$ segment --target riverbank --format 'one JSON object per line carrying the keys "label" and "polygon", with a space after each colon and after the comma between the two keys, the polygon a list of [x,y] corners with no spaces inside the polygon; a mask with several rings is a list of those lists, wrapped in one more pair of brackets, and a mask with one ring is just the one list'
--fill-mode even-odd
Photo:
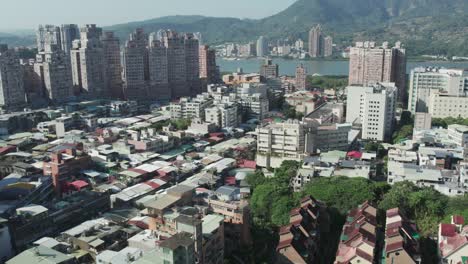
{"label": "riverbank", "polygon": [[[317,74],[322,75],[332,75],[347,76],[349,73],[349,60],[304,60],[294,59],[272,58],[274,63],[279,64],[280,75],[287,75],[291,76],[295,75],[296,67],[301,64],[305,66],[309,75]],[[251,72],[259,72],[260,66],[263,64],[264,60],[260,58],[250,58],[251,59],[228,60],[218,59],[217,62],[220,67],[220,72],[235,72],[237,69],[242,68],[244,72],[250,73]],[[410,73],[411,69],[418,67],[429,67],[462,68],[468,68],[468,61],[458,61],[454,62],[448,61],[430,61],[426,60],[422,61],[411,61],[413,60],[407,62],[407,73]]]}

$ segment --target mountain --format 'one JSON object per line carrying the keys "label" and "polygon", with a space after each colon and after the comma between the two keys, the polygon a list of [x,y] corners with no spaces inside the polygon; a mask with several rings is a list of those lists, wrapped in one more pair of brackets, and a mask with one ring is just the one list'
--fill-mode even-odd
{"label": "mountain", "polygon": [[12,33],[8,33],[0,32],[0,43],[5,43],[12,47],[15,46],[31,46],[35,45],[35,35],[28,33],[18,32]]}
{"label": "mountain", "polygon": [[165,28],[171,28],[179,31],[194,32],[201,32],[205,41],[213,44],[232,41],[238,42],[254,40],[262,35],[272,38],[300,37],[307,41],[307,32],[314,25],[319,23],[323,25],[324,31],[334,37],[336,43],[348,45],[357,40],[395,41],[400,40],[406,44],[410,55],[430,54],[461,55],[468,55],[468,46],[463,45],[468,35],[468,19],[465,14],[468,10],[468,0],[310,0],[299,0],[285,10],[275,15],[260,20],[243,20],[235,18],[225,18],[194,16],[174,16],[113,26],[107,29],[115,30],[122,39],[126,39],[129,33],[136,27],[142,27],[149,32]]}
{"label": "mountain", "polygon": [[[321,23],[325,32],[333,36],[336,43],[346,46],[357,40],[393,41],[400,40],[404,42],[410,55],[433,54],[456,55],[463,55],[468,56],[468,45],[464,45],[468,34],[468,0],[298,0],[282,12],[266,18],[255,20],[232,18],[195,16],[171,16],[142,21],[116,25],[104,28],[116,32],[123,42],[136,27],[143,27],[148,33],[162,29],[174,29],[181,32],[201,32],[206,43],[213,44],[228,42],[243,42],[255,40],[261,35],[274,39],[290,37],[295,38],[300,37],[307,41],[307,31],[316,24]],[[0,35],[0,43],[6,39]]]}

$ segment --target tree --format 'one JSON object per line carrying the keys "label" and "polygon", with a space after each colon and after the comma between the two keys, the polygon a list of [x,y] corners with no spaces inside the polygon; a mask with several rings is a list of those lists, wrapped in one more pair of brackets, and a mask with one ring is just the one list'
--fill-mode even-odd
{"label": "tree", "polygon": [[448,197],[431,188],[420,188],[409,182],[401,182],[394,184],[389,192],[384,195],[382,200],[379,204],[379,209],[386,210],[398,207],[405,216],[411,219],[414,219],[423,234],[428,235],[435,233],[438,224],[443,218],[445,214],[445,210],[449,201]]}
{"label": "tree", "polygon": [[266,181],[266,179],[264,175],[261,171],[257,170],[254,174],[249,174],[246,176],[246,180],[249,185],[250,185],[252,189],[254,189],[258,186],[264,184]]}
{"label": "tree", "polygon": [[[310,183],[305,186],[303,196],[307,195],[311,195],[317,199],[323,201],[329,206],[337,208],[342,214],[346,214],[346,212],[356,207],[366,201],[375,201],[377,197],[382,196],[381,192],[385,190],[381,184],[377,186],[372,182],[364,178],[331,177],[333,178],[315,178]],[[377,190],[378,194],[375,194]]]}
{"label": "tree", "polygon": [[413,125],[404,125],[397,131],[393,134],[393,143],[395,144],[399,143],[403,140],[408,139],[410,139],[413,133]]}

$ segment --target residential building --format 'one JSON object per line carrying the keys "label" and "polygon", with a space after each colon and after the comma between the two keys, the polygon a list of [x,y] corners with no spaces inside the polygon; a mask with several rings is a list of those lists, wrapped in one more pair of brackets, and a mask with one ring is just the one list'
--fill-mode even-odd
{"label": "residential building", "polygon": [[414,118],[414,129],[416,130],[427,129],[431,129],[432,125],[432,118],[431,114],[428,113],[416,112]]}
{"label": "residential building", "polygon": [[34,263],[38,263],[42,262],[56,264],[72,264],[77,262],[74,256],[68,255],[48,247],[39,245],[27,250],[22,252],[18,255],[11,259],[6,262],[8,264]]}
{"label": "residential building", "polygon": [[69,56],[55,44],[50,45],[45,43],[45,50],[36,55],[36,61],[34,67],[36,76],[39,76],[41,85],[42,95],[50,102],[63,102],[70,99],[73,94],[73,85],[72,74]]}
{"label": "residential building", "polygon": [[171,92],[171,98],[179,98],[185,96],[195,95],[201,92],[201,84],[199,78],[200,73],[199,66],[199,47],[198,40],[191,34],[181,35],[174,31],[169,30],[162,32],[162,40],[167,50],[167,63],[169,87]]}
{"label": "residential building", "polygon": [[205,79],[208,84],[217,83],[219,82],[220,76],[219,68],[216,64],[216,52],[214,49],[210,49],[208,45],[203,45],[198,49],[200,49],[199,53],[200,59],[199,58],[200,67],[199,65],[200,71],[200,78]]}
{"label": "residential building", "polygon": [[69,57],[71,49],[73,45],[73,41],[80,39],[80,31],[78,25],[74,24],[62,24],[60,28],[61,46],[62,51],[64,51]]}
{"label": "residential building", "polygon": [[56,26],[52,25],[39,25],[38,29],[36,32],[36,42],[38,50],[38,52],[45,51],[46,47],[46,46],[55,45],[60,49],[62,48],[62,45],[60,28]]}
{"label": "residential building", "polygon": [[323,53],[322,54],[323,46],[323,41],[322,30],[321,25],[315,25],[309,32],[309,56],[312,58],[322,57]]}
{"label": "residential building", "polygon": [[394,83],[380,83],[374,85],[365,87],[359,86],[347,86],[347,92],[348,96],[347,101],[347,109],[346,122],[351,123],[355,123],[357,120],[362,126],[362,139],[381,141],[389,140],[392,135],[394,127],[394,121],[396,112],[397,94],[397,88]]}
{"label": "residential building", "polygon": [[[467,92],[468,94],[468,75],[466,71],[462,69],[449,69],[425,67],[420,67],[412,70],[410,74],[410,82],[408,104],[408,110],[412,112],[413,114],[417,112],[432,113],[434,118],[434,112],[437,113],[447,115],[447,112],[442,108],[447,108],[446,104],[452,104],[448,107],[454,111],[460,110],[463,115],[467,112],[464,106],[458,109],[459,103],[465,103]],[[460,116],[455,113],[451,116]],[[433,103],[437,105],[432,105]]]}
{"label": "residential building", "polygon": [[107,86],[106,90],[110,93],[111,97],[117,99],[123,99],[124,97],[122,74],[121,58],[120,51],[120,43],[119,38],[115,36],[114,32],[106,31],[103,36],[102,40],[106,70],[105,75],[107,79]]}
{"label": "residential building", "polygon": [[280,236],[278,245],[276,249],[277,255],[277,261],[280,263],[288,263],[307,264],[316,263],[318,257],[320,253],[318,251],[321,237],[320,226],[325,224],[323,222],[324,208],[319,202],[312,197],[306,197],[301,200],[301,206],[290,211],[290,224],[284,226],[280,228],[279,235]]}
{"label": "residential building", "polygon": [[204,93],[205,94],[200,94],[196,97],[192,98],[184,97],[180,99],[178,103],[171,103],[169,106],[169,110],[172,118],[186,118],[184,119],[199,118],[205,121],[205,109],[211,106],[214,100],[210,98],[208,94]]}
{"label": "residential building", "polygon": [[269,50],[268,43],[267,39],[263,36],[260,36],[257,41],[256,49],[256,53],[257,57],[265,57],[269,55]]}
{"label": "residential building", "polygon": [[311,124],[312,129],[312,133],[309,139],[312,143],[313,147],[313,152],[327,152],[335,150],[347,151],[350,146],[348,139],[352,128],[352,124],[348,123],[338,124]]}
{"label": "residential building", "polygon": [[457,144],[458,146],[463,147],[468,147],[468,126],[460,125],[457,124],[453,124],[448,126],[447,130],[448,138]]}
{"label": "residential building", "polygon": [[215,106],[205,109],[205,121],[214,124],[218,127],[222,128],[233,127],[237,127],[239,123],[238,116],[239,116],[238,112],[238,108],[237,104],[230,103],[232,104],[219,104]]}
{"label": "residential building", "polygon": [[377,209],[369,204],[369,202],[366,202],[357,208],[350,211],[347,216],[340,239],[338,250],[336,255],[335,264],[359,263],[372,264],[376,258],[377,248],[377,239],[378,235],[377,224]]}
{"label": "residential building", "polygon": [[185,232],[181,232],[170,237],[162,241],[158,241],[156,249],[146,254],[141,258],[134,262],[136,264],[145,264],[149,263],[166,264],[190,264],[195,263],[195,250],[194,241],[192,238],[192,234]]}
{"label": "residential building", "polygon": [[403,263],[414,264],[421,263],[421,256],[419,252],[419,240],[420,236],[417,232],[415,225],[409,221],[406,217],[402,215],[398,208],[395,208],[387,210],[386,215],[385,242],[383,253],[383,258],[382,263],[388,264],[397,263]]}
{"label": "residential building", "polygon": [[149,76],[148,93],[148,97],[153,100],[167,101],[171,99],[171,91],[169,87],[168,64],[168,56],[166,46],[165,48],[164,43],[159,40],[154,40],[150,42],[148,53],[149,61]]}
{"label": "residential building", "polygon": [[446,93],[438,92],[433,92],[430,97],[429,108],[429,113],[435,118],[444,118],[453,117],[468,118],[468,96],[452,96]]}
{"label": "residential building", "polygon": [[74,40],[71,52],[71,58],[73,82],[76,95],[77,94],[84,93],[91,97],[105,97],[109,95],[109,91],[106,90],[107,86],[106,69],[106,63],[102,40],[101,42],[102,29],[93,24],[80,28],[80,40]]}
{"label": "residential building", "polygon": [[142,31],[136,31],[131,34],[130,38],[125,45],[123,55],[123,75],[122,75],[124,82],[124,95],[126,99],[140,101],[145,100],[148,96],[146,86],[145,72],[147,69],[146,65],[147,55],[146,42],[141,40],[147,38]]}
{"label": "residential building", "polygon": [[288,160],[292,160],[301,161],[306,154],[313,153],[313,147],[311,139],[310,141],[311,131],[307,124],[294,120],[289,120],[283,123],[276,123],[267,125],[256,129],[257,137],[257,165],[261,167],[269,167],[276,168],[280,167],[283,161]]}
{"label": "residential building", "polygon": [[53,184],[57,195],[61,195],[63,191],[63,186],[65,181],[70,178],[73,174],[87,168],[91,162],[91,158],[87,155],[82,153],[78,153],[76,149],[70,148],[64,151],[51,154],[49,162],[43,162],[43,174],[52,177]]}
{"label": "residential building", "polygon": [[438,236],[438,255],[440,259],[440,263],[463,263],[463,261],[466,261],[466,257],[468,254],[468,238],[467,233],[468,229],[464,222],[466,220],[461,216],[457,215],[452,215],[450,224],[444,223],[439,223]]}
{"label": "residential building", "polygon": [[380,82],[393,82],[398,89],[398,98],[401,103],[406,104],[407,102],[406,85],[406,54],[399,41],[391,49],[385,41],[381,47],[377,47],[374,42],[366,42],[357,42],[355,47],[351,47],[350,54],[349,77],[349,85],[361,85],[365,86]]}
{"label": "residential building", "polygon": [[303,64],[302,64],[297,67],[296,67],[295,86],[296,90],[306,90],[307,86],[306,79],[307,81],[307,70],[304,66]]}
{"label": "residential building", "polygon": [[210,214],[202,218],[203,246],[202,253],[203,259],[200,263],[213,264],[220,264],[224,262],[224,239],[225,235],[224,228],[224,216],[214,214]]}
{"label": "residential building", "polygon": [[19,59],[17,55],[13,50],[9,49],[7,45],[0,45],[0,107],[6,110],[16,110],[20,109],[25,105],[26,101],[23,78],[23,74]]}
{"label": "residential building", "polygon": [[326,36],[328,37],[324,37],[323,44],[324,42],[323,52],[323,56],[325,57],[329,57],[333,55],[333,38],[330,36]]}
{"label": "residential building", "polygon": [[266,59],[264,64],[262,65],[261,66],[260,71],[260,75],[262,79],[274,78],[278,78],[279,74],[279,65],[277,64],[273,64],[273,61],[270,59]]}

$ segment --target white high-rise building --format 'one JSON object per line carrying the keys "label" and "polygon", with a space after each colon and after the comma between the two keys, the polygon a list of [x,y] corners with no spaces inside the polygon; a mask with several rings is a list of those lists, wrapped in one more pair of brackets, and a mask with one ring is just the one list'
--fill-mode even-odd
{"label": "white high-rise building", "polygon": [[347,86],[347,112],[346,123],[360,123],[362,126],[362,139],[380,141],[389,140],[393,133],[397,99],[397,88],[394,83],[380,83],[369,86]]}
{"label": "white high-rise building", "polygon": [[[429,68],[420,67],[412,70],[410,76],[410,86],[408,102],[408,110],[413,113],[420,112],[428,113],[431,109],[436,112],[440,112],[438,105],[431,106],[431,97],[439,93],[445,97],[465,97],[468,92],[468,73],[462,69],[451,69]],[[437,98],[436,103],[443,100],[442,105],[449,103],[450,105],[450,101],[444,100],[447,98]],[[433,117],[438,117],[438,113],[433,113]],[[451,102],[453,107],[455,102]]]}
{"label": "white high-rise building", "polygon": [[4,109],[11,110],[18,110],[25,105],[25,93],[23,79],[23,74],[19,59],[16,53],[12,50],[8,49],[8,45],[0,45],[0,107]]}
{"label": "white high-rise building", "polygon": [[268,43],[265,37],[261,35],[257,41],[257,57],[264,57],[269,55]]}

